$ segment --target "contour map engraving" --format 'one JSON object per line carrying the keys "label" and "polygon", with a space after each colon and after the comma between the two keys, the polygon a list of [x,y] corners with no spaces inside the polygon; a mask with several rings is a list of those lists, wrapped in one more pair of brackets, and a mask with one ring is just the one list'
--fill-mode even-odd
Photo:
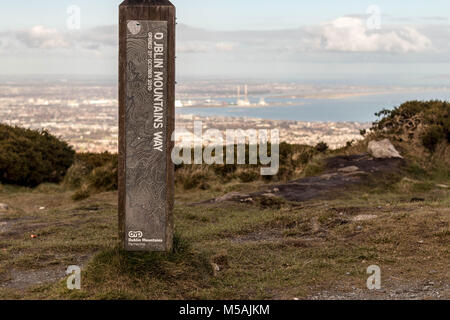
{"label": "contour map engraving", "polygon": [[126,245],[129,249],[156,248],[163,248],[165,244],[166,191],[166,165],[168,160],[166,154],[166,144],[167,116],[166,112],[167,102],[167,22],[155,21],[129,21],[127,25],[126,116],[126,226],[127,239]]}

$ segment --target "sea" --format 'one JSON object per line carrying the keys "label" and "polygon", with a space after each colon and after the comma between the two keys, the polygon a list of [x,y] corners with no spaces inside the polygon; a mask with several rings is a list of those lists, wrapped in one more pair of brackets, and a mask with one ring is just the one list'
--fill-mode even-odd
{"label": "sea", "polygon": [[[377,118],[374,114],[383,109],[392,109],[409,100],[441,100],[450,101],[450,91],[435,91],[404,93],[378,94],[350,97],[335,99],[297,99],[275,98],[267,98],[266,101],[270,106],[258,107],[240,107],[236,106],[222,107],[187,107],[177,108],[176,113],[185,115],[190,114],[208,117],[220,116],[246,118],[255,118],[275,120],[286,120],[310,122],[374,122]],[[257,103],[260,97],[250,97],[251,103]],[[228,103],[233,103],[234,99],[216,99]]]}

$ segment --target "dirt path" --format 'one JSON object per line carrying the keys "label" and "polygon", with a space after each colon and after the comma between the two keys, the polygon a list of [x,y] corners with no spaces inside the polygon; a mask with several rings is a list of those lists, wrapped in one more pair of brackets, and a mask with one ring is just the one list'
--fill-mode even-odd
{"label": "dirt path", "polygon": [[114,215],[109,214],[116,208],[108,203],[115,198],[113,194],[99,195],[80,204],[70,200],[70,193],[59,192],[52,194],[33,192],[0,194],[0,202],[9,203],[9,210],[0,213],[0,288],[21,292],[33,287],[56,282],[66,277],[66,270],[69,265],[76,265],[82,267],[86,265],[92,255],[107,242],[110,237],[96,241],[87,240],[88,236],[97,237],[99,225],[115,222]]}
{"label": "dirt path", "polygon": [[332,288],[318,292],[315,294],[308,297],[309,300],[425,300],[448,299],[450,298],[450,284],[442,281],[425,280],[421,281],[414,280],[409,283],[402,283],[392,278],[384,279],[384,281],[389,285],[378,290],[371,290],[354,287],[340,287]]}

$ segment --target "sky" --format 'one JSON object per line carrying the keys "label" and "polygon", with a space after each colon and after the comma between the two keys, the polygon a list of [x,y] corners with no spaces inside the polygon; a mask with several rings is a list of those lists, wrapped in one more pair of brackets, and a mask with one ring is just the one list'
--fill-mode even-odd
{"label": "sky", "polygon": [[[305,77],[323,77],[344,79],[353,77],[378,79],[391,75],[401,83],[413,77],[420,79],[450,79],[450,0],[400,0],[394,1],[336,0],[276,0],[172,0],[177,9],[177,77],[212,77],[294,79]],[[116,76],[117,70],[117,25],[119,0],[29,0],[25,2],[10,1],[0,4],[0,75],[29,74],[67,74]]]}

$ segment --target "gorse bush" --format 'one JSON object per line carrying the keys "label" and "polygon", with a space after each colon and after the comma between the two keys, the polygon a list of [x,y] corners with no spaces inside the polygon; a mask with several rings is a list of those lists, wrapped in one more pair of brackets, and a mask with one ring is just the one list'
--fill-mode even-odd
{"label": "gorse bush", "polygon": [[423,146],[429,150],[430,152],[434,152],[436,148],[437,145],[446,138],[445,131],[443,127],[438,125],[432,124],[434,125],[429,126],[422,135],[421,138]]}
{"label": "gorse bush", "polygon": [[187,190],[197,188],[205,190],[210,188],[210,184],[209,183],[213,181],[215,177],[213,173],[207,168],[199,166],[198,168],[194,167],[195,168],[190,168],[186,170],[181,170],[177,172],[176,176],[177,180],[181,182],[183,186],[183,188]]}
{"label": "gorse bush", "polygon": [[444,181],[450,176],[450,103],[445,101],[433,100],[428,101],[408,101],[391,110],[383,110],[375,114],[380,118],[373,125],[369,133],[365,136],[365,140],[360,145],[367,145],[368,142],[375,139],[388,138],[402,155],[410,164],[414,163],[416,167],[421,169],[429,179]]}
{"label": "gorse bush", "polygon": [[[237,147],[235,147],[235,164],[215,164],[211,165],[181,164],[175,166],[175,182],[187,190],[192,189],[209,189],[215,184],[222,184],[235,179],[243,183],[256,181],[263,179],[266,181],[276,181],[287,180],[299,175],[302,170],[306,165],[318,152],[314,147],[281,143],[279,147],[279,157],[280,161],[278,174],[274,176],[261,176],[260,171],[262,164],[251,165],[247,164],[240,165],[236,164],[237,160]],[[64,180],[65,185],[70,188],[84,190],[79,193],[85,196],[88,189],[91,193],[116,190],[118,182],[118,158],[117,154],[106,153],[82,153],[76,154],[75,163],[69,170]],[[245,145],[246,163],[249,163],[249,146]],[[270,155],[271,146],[268,146],[269,154]]]}
{"label": "gorse bush", "polygon": [[16,127],[0,124],[0,182],[6,184],[11,184],[23,186],[34,187],[44,182],[59,183],[63,178],[74,160],[75,152],[67,143],[50,134],[44,130],[40,131]]}
{"label": "gorse bush", "polygon": [[63,181],[63,184],[67,187],[71,189],[80,188],[82,185],[84,180],[89,174],[91,172],[86,165],[82,162],[75,160],[74,164],[69,168]]}
{"label": "gorse bush", "polygon": [[[240,182],[247,183],[262,180],[266,182],[279,181],[286,181],[298,177],[309,161],[316,155],[327,150],[320,152],[313,147],[304,145],[296,145],[283,142],[279,144],[279,169],[277,174],[273,176],[261,176],[260,168],[265,167],[269,165],[261,165],[258,160],[258,164],[249,164],[249,155],[250,145],[245,146],[245,164],[237,164],[237,146],[235,146],[234,153],[234,164],[216,164],[210,165],[182,164],[174,166],[176,170],[175,175],[176,183],[180,185],[185,189],[209,189],[214,183],[219,184],[226,183],[234,179]],[[272,149],[270,143],[267,148],[269,157]],[[225,156],[226,152],[224,147],[223,153]]]}
{"label": "gorse bush", "polygon": [[73,200],[82,200],[89,197],[93,193],[117,190],[118,186],[118,155],[106,152],[102,153],[80,153],[76,154],[75,161],[68,171],[66,176],[64,179],[64,185],[69,188],[77,190],[73,196]]}
{"label": "gorse bush", "polygon": [[109,161],[103,166],[93,169],[91,173],[88,177],[89,185],[93,188],[97,190],[104,191],[108,191],[117,190],[118,186],[118,161]]}
{"label": "gorse bush", "polygon": [[76,201],[80,201],[86,199],[90,197],[90,193],[89,190],[85,189],[78,189],[72,196],[72,200]]}
{"label": "gorse bush", "polygon": [[252,182],[258,180],[260,176],[260,172],[256,169],[246,168],[248,169],[243,169],[239,170],[237,176],[241,182],[248,183],[248,182]]}
{"label": "gorse bush", "polygon": [[394,135],[398,141],[419,140],[428,151],[433,152],[436,150],[436,146],[445,142],[450,143],[450,103],[445,101],[433,100],[428,101],[408,101],[390,111],[385,109],[375,114],[381,119],[373,123],[372,131],[378,134]]}
{"label": "gorse bush", "polygon": [[88,152],[86,153],[77,153],[75,158],[77,163],[82,163],[86,168],[89,172],[96,168],[101,167],[109,163],[115,163],[117,164],[118,159],[118,155],[107,152],[99,153],[92,153]]}
{"label": "gorse bush", "polygon": [[329,149],[328,145],[324,142],[319,142],[315,147],[315,149],[319,152],[324,152]]}

